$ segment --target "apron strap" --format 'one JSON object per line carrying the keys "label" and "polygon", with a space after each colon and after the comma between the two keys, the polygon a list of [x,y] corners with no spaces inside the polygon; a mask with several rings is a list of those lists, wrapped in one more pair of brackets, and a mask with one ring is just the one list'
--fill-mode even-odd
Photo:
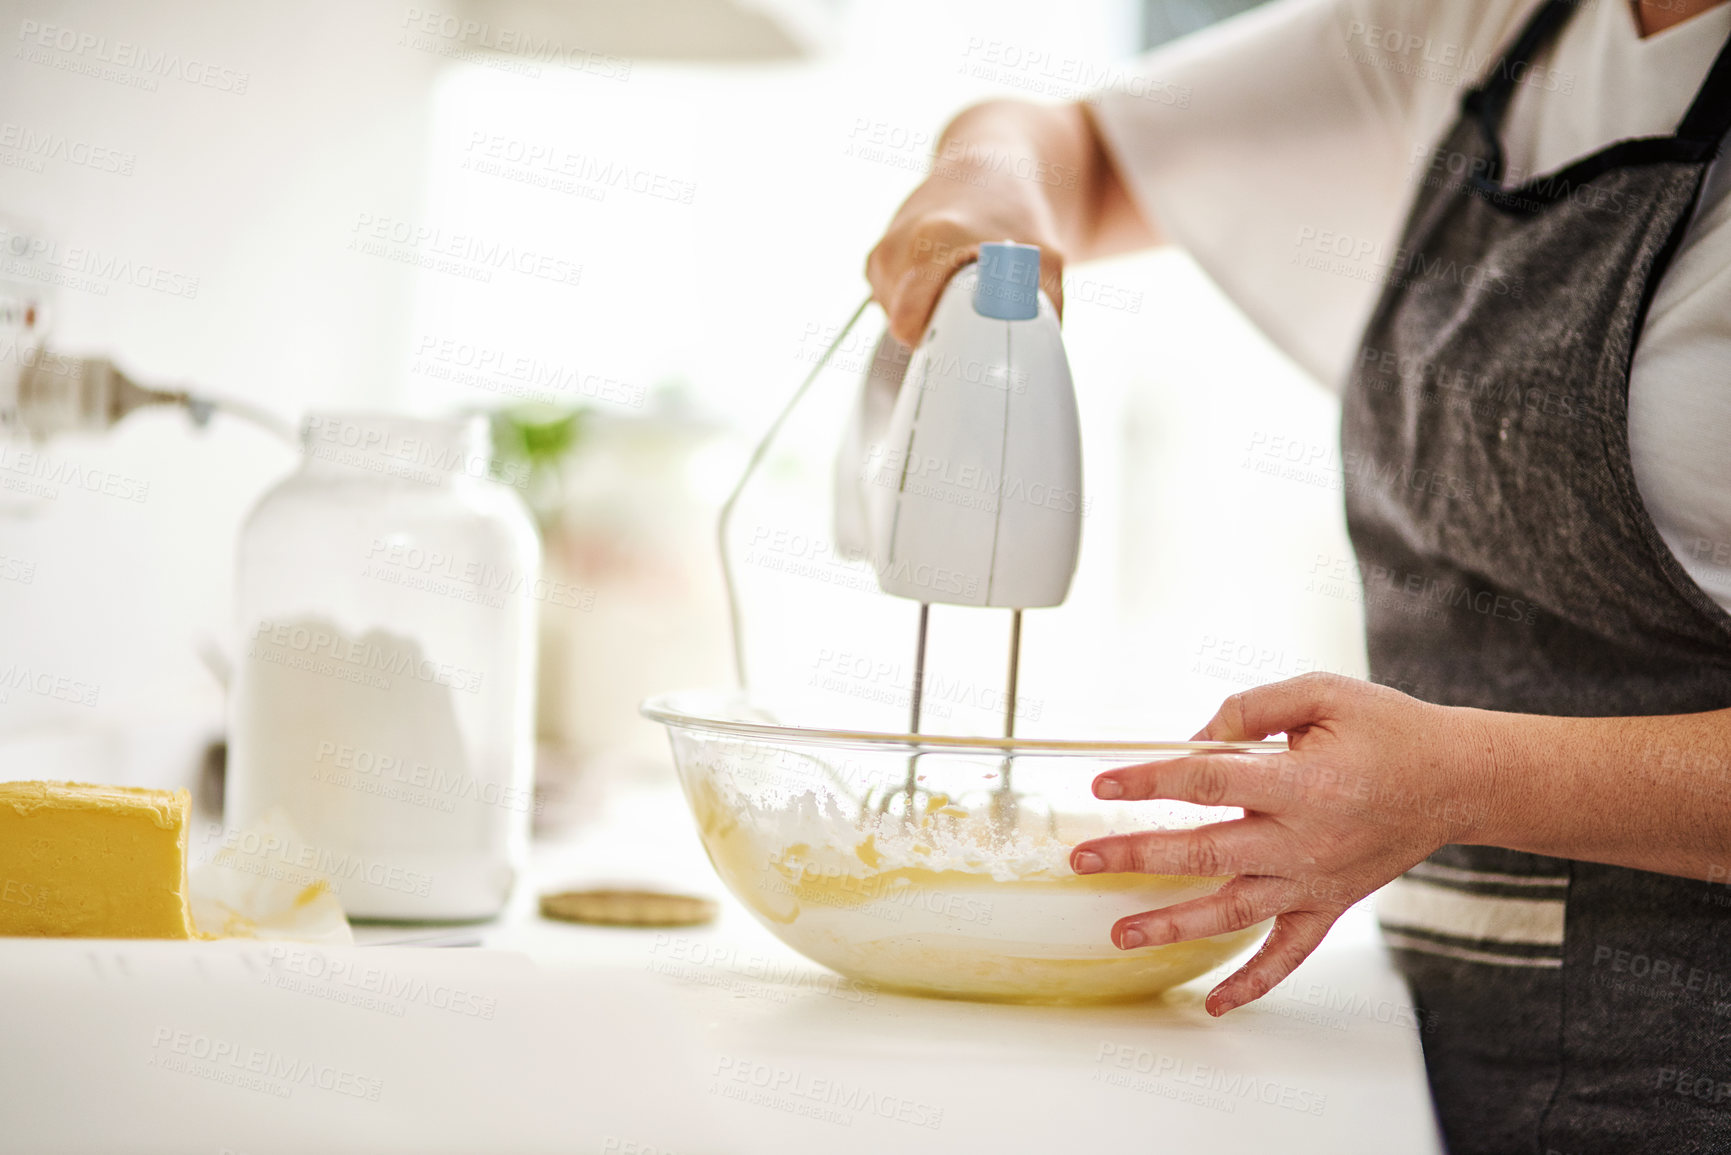
{"label": "apron strap", "polygon": [[[1544,0],[1481,83],[1464,94],[1461,104],[1462,116],[1479,121],[1492,150],[1492,170],[1483,177],[1486,189],[1499,186],[1503,161],[1500,146],[1501,124],[1523,70],[1577,9],[1582,0]],[[1669,159],[1710,160],[1717,154],[1731,126],[1731,39],[1721,50],[1674,136],[1661,145],[1656,141],[1624,142],[1624,146],[1648,145],[1667,149]]]}
{"label": "apron strap", "polygon": [[1678,138],[1708,146],[1715,154],[1731,125],[1731,40],[1727,41],[1717,57],[1704,83],[1677,130]]}
{"label": "apron strap", "polygon": [[1494,134],[1514,93],[1518,73],[1560,28],[1577,7],[1577,0],[1547,0],[1535,12],[1516,39],[1502,54],[1488,76],[1463,96],[1462,113],[1479,118]]}

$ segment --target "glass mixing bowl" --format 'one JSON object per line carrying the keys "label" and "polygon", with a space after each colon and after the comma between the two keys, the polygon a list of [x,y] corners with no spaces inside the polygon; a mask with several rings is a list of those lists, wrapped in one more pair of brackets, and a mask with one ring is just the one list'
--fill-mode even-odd
{"label": "glass mixing bowl", "polygon": [[729,890],[787,945],[848,977],[889,989],[936,996],[1029,1003],[1092,1003],[1144,999],[1207,972],[1252,945],[1265,927],[1176,944],[1121,951],[1108,938],[1116,919],[1211,893],[1224,879],[1113,873],[1078,877],[1067,864],[1074,843],[1103,834],[1192,827],[1240,813],[1168,801],[1112,802],[1093,798],[1091,781],[1102,770],[1198,752],[1285,750],[1285,742],[1221,743],[968,738],[790,726],[738,695],[688,691],[649,699],[641,711],[668,729],[681,783],[711,861]]}

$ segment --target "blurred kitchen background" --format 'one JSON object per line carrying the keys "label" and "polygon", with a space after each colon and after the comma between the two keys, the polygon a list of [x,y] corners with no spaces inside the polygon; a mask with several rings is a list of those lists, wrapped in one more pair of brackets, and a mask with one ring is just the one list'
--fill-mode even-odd
{"label": "blurred kitchen background", "polygon": [[[56,353],[106,355],[137,381],[234,397],[295,424],[308,408],[494,412],[499,449],[529,464],[524,492],[545,532],[548,574],[582,595],[543,603],[539,724],[544,784],[555,788],[603,762],[666,775],[660,730],[634,713],[646,693],[733,680],[714,515],[751,445],[864,294],[863,260],[893,211],[929,166],[938,130],[957,109],[988,96],[1081,99],[1094,77],[1150,46],[1251,4],[1167,0],[423,0],[419,3],[36,3],[0,4],[0,209],[8,298],[41,300],[37,316],[9,316],[0,382],[16,374],[40,335]],[[1316,668],[1362,672],[1359,614],[1340,508],[1335,401],[1255,333],[1182,255],[1166,252],[1072,268],[1064,330],[1081,400],[1089,500],[1080,571],[1068,605],[1027,616],[1022,732],[1187,738],[1232,690]],[[236,533],[257,496],[296,465],[294,446],[222,414],[198,429],[183,410],[144,410],[107,432],[0,441],[0,776],[188,784],[222,728]],[[880,321],[874,310],[794,419],[741,510],[734,540],[753,689],[893,727],[911,668],[913,606],[881,599],[829,552],[830,457]],[[1004,621],[938,609],[930,662],[952,680],[928,707],[935,729],[995,733]],[[166,53],[200,65],[166,72],[147,63]]]}

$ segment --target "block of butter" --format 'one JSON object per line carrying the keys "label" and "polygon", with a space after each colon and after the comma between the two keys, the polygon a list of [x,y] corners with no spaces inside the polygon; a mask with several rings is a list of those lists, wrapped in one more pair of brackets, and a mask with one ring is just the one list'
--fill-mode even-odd
{"label": "block of butter", "polygon": [[190,800],[186,790],[169,791],[72,783],[0,782],[0,936],[42,936],[185,939],[198,937],[191,920],[188,901],[187,859]]}

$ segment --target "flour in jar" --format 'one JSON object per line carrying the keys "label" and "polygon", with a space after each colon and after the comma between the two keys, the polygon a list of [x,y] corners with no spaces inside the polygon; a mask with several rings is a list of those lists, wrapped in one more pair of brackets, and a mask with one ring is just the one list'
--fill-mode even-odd
{"label": "flour in jar", "polygon": [[480,689],[480,673],[432,660],[415,639],[377,628],[351,635],[327,619],[308,617],[279,622],[260,621],[249,634],[236,679],[227,813],[230,829],[243,827],[275,807],[284,811],[305,842],[278,854],[283,869],[300,869],[327,879],[350,915],[364,917],[412,917],[442,908],[466,891],[489,893],[510,884],[506,852],[531,805],[528,790],[511,785],[509,756],[487,759],[464,742],[456,696]]}

